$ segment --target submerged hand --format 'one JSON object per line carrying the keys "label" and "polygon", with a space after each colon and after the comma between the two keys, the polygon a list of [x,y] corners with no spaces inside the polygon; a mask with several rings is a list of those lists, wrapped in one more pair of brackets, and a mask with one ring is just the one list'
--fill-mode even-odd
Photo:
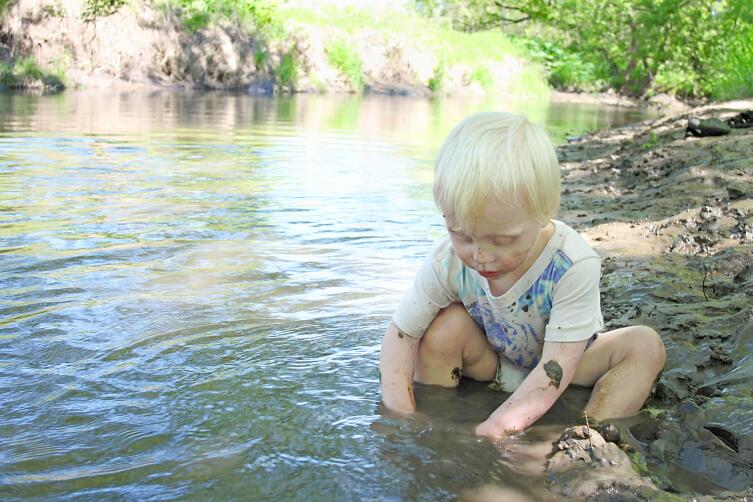
{"label": "submerged hand", "polygon": [[508,434],[496,424],[494,424],[488,420],[487,420],[475,427],[475,434],[478,436],[487,438],[493,441],[499,441],[506,437]]}

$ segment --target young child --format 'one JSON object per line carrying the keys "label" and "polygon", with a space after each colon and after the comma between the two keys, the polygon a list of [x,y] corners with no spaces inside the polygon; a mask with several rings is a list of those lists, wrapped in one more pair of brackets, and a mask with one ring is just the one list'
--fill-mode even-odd
{"label": "young child", "polygon": [[410,291],[403,297],[384,336],[380,359],[382,399],[387,407],[401,413],[414,413],[413,381],[454,388],[463,375],[479,381],[493,381],[513,394],[475,429],[478,435],[496,439],[524,430],[545,414],[570,384],[594,387],[585,411],[597,420],[633,414],[640,409],[665,361],[664,345],[655,331],[645,326],[627,327],[596,335],[603,329],[599,292],[600,258],[577,232],[554,218],[559,205],[560,173],[555,149],[544,130],[523,117],[507,113],[480,113],[463,120],[449,135],[439,153],[435,168],[434,198],[443,215],[449,235],[439,242],[424,262]]}

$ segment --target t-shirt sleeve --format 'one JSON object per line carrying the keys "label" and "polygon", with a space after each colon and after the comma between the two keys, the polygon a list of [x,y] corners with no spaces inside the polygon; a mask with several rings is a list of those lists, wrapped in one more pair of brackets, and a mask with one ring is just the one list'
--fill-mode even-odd
{"label": "t-shirt sleeve", "polygon": [[586,340],[604,328],[600,304],[599,284],[601,272],[601,262],[599,257],[595,256],[576,262],[562,277],[555,287],[553,293],[553,303],[549,321],[546,328],[545,341],[564,342],[573,342]]}
{"label": "t-shirt sleeve", "polygon": [[432,321],[440,310],[457,300],[451,290],[449,283],[448,272],[442,262],[438,260],[435,253],[431,253],[424,261],[414,280],[412,287],[402,298],[392,318],[395,325],[404,333],[415,338],[421,338]]}

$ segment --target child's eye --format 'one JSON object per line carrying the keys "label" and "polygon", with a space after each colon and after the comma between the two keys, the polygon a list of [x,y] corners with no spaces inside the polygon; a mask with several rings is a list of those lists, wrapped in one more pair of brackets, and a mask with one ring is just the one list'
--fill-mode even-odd
{"label": "child's eye", "polygon": [[504,246],[509,245],[515,240],[515,237],[508,237],[510,238],[500,239],[492,239],[491,241],[492,245],[500,247]]}
{"label": "child's eye", "polygon": [[471,242],[472,239],[468,236],[454,230],[450,230],[451,235],[462,242]]}

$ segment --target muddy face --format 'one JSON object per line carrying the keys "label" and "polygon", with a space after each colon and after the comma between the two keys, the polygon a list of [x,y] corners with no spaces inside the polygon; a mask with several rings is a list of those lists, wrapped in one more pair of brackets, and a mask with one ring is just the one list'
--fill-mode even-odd
{"label": "muddy face", "polygon": [[544,366],[545,371],[550,380],[550,385],[558,389],[560,385],[562,377],[563,372],[561,367],[557,361],[553,360],[549,360]]}

